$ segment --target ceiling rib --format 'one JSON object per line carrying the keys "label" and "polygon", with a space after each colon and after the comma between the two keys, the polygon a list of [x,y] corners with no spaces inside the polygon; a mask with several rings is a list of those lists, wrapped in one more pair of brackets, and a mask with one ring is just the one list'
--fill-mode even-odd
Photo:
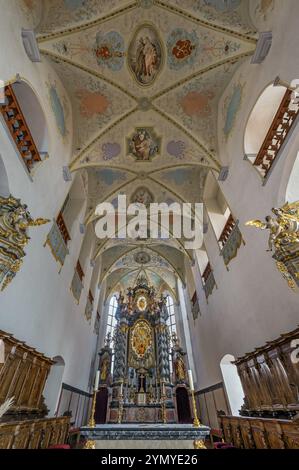
{"label": "ceiling rib", "polygon": [[155,5],[163,9],[165,9],[194,22],[202,26],[215,31],[228,34],[244,41],[252,43],[256,43],[257,39],[251,35],[238,32],[229,28],[224,27],[201,19],[191,14],[184,10],[179,8],[172,5],[166,4],[165,1],[159,0],[154,0]]}
{"label": "ceiling rib", "polygon": [[104,16],[92,21],[86,22],[82,24],[51,33],[47,34],[43,34],[37,35],[37,39],[38,43],[42,43],[51,40],[63,37],[70,35],[74,33],[80,32],[90,28],[101,24],[131,11],[138,7],[138,1],[135,0],[130,4]]}
{"label": "ceiling rib", "polygon": [[244,52],[230,57],[210,65],[176,82],[172,85],[166,88],[160,92],[155,94],[150,100],[154,101],[177,88],[190,81],[193,79],[205,74],[216,69],[217,68],[222,66],[226,64],[230,64],[231,65],[246,57],[253,55],[254,49],[250,51]]}

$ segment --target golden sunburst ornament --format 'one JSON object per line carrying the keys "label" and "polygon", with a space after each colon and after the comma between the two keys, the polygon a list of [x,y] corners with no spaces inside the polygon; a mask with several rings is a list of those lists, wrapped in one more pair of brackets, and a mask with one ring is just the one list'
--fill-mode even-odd
{"label": "golden sunburst ornament", "polygon": [[144,312],[147,306],[147,301],[145,297],[144,296],[140,296],[137,301],[137,306],[138,310],[143,312],[143,310]]}

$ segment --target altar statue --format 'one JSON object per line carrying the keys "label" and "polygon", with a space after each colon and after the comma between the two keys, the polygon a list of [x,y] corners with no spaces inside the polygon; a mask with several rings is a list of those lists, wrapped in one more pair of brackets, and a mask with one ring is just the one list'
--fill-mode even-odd
{"label": "altar statue", "polygon": [[184,381],[186,377],[186,371],[184,361],[182,357],[180,356],[179,356],[176,361],[175,364],[175,370],[176,376],[178,381]]}
{"label": "altar statue", "polygon": [[272,211],[275,216],[268,216],[265,218],[266,224],[259,220],[251,220],[246,223],[247,226],[254,226],[262,230],[268,229],[270,231],[268,243],[268,251],[273,251],[273,249],[279,249],[280,247],[289,243],[299,243],[299,201],[291,204],[287,203],[280,208],[273,208]]}
{"label": "altar statue", "polygon": [[32,218],[25,204],[21,204],[20,200],[13,197],[12,195],[7,198],[0,197],[0,280],[1,290],[4,290],[12,280],[20,269],[23,262],[23,259],[26,254],[23,249],[29,241],[28,228],[42,225],[48,223],[49,220],[40,218],[36,219]]}
{"label": "altar statue", "polygon": [[275,217],[271,216],[267,216],[265,219],[265,223],[259,220],[251,220],[246,223],[247,226],[253,226],[263,230],[269,230],[268,249],[267,251],[274,252],[273,259],[275,259],[277,268],[286,280],[290,288],[295,289],[299,284],[299,274],[298,270],[299,262],[299,201],[290,204],[286,203],[280,208],[273,208],[272,211]]}

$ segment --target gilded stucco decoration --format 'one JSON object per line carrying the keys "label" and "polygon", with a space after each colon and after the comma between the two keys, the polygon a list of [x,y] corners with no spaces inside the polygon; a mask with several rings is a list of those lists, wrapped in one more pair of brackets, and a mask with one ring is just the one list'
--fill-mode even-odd
{"label": "gilded stucco decoration", "polygon": [[276,262],[276,266],[288,283],[289,287],[293,289],[299,287],[299,201],[285,204],[280,208],[272,208],[272,215],[265,218],[265,222],[258,220],[247,221],[246,225],[255,227],[264,230],[269,230],[268,247],[268,252],[273,252],[273,258]]}
{"label": "gilded stucco decoration", "polygon": [[0,197],[0,287],[2,291],[9,285],[20,269],[23,263],[23,259],[26,255],[24,248],[29,242],[30,238],[28,232],[29,227],[39,226],[49,222],[49,220],[40,218],[36,219],[32,218],[28,210],[26,205],[22,204],[20,200],[11,196],[7,198]]}

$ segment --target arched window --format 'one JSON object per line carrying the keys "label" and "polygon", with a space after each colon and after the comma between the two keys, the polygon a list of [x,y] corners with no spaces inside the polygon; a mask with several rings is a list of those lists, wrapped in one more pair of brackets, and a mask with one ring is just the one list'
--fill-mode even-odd
{"label": "arched window", "polygon": [[168,295],[167,294],[167,299],[166,304],[168,311],[169,316],[167,322],[168,328],[169,326],[169,332],[171,336],[172,334],[173,333],[177,333],[176,324],[175,314],[174,307],[174,301],[172,296]]}
{"label": "arched window", "polygon": [[[117,321],[115,316],[118,305],[117,294],[116,292],[111,298],[109,304],[108,311],[107,324],[106,333],[106,337],[110,332],[111,338],[113,338]],[[112,341],[112,356],[111,371],[113,374],[114,362],[114,344]]]}
{"label": "arched window", "polygon": [[[167,320],[167,324],[169,329],[170,338],[171,338],[173,333],[177,334],[176,322],[174,306],[174,302],[173,297],[168,294],[167,293],[167,297],[166,304],[169,316]],[[171,375],[173,373],[172,360],[172,355],[170,350],[169,352],[169,357],[170,371]],[[172,340],[171,343],[172,345]]]}
{"label": "arched window", "polygon": [[220,365],[226,391],[230,406],[232,415],[237,416],[240,414],[239,412],[244,402],[244,393],[240,378],[238,374],[237,367],[234,363],[235,359],[233,355],[227,354],[222,359]]}

